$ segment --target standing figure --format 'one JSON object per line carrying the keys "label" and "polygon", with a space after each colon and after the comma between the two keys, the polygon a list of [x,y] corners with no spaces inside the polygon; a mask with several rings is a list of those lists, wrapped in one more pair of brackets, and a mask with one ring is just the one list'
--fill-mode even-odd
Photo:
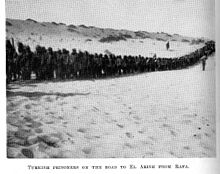
{"label": "standing figure", "polygon": [[170,47],[169,40],[166,44],[166,48],[168,51]]}
{"label": "standing figure", "polygon": [[203,56],[202,61],[202,67],[203,71],[205,71],[206,61],[207,57],[205,56]]}
{"label": "standing figure", "polygon": [[49,79],[53,79],[54,75],[53,77],[54,73],[53,62],[54,57],[54,53],[52,48],[50,46],[47,50],[46,57],[47,55],[46,68],[46,78]]}
{"label": "standing figure", "polygon": [[25,46],[25,50],[24,61],[24,72],[23,72],[24,74],[23,79],[28,80],[32,79],[31,78],[31,74],[32,70],[31,63],[33,58],[33,54],[29,46]]}
{"label": "standing figure", "polygon": [[6,81],[9,82],[12,80],[13,72],[13,70],[16,70],[16,67],[13,66],[14,62],[14,55],[16,52],[13,46],[13,44],[11,44],[10,40],[6,40]]}
{"label": "standing figure", "polygon": [[63,65],[62,58],[62,51],[59,49],[56,53],[57,64],[56,67],[56,79],[59,79],[60,80],[62,76],[62,69]]}
{"label": "standing figure", "polygon": [[69,51],[65,49],[62,49],[62,54],[61,58],[62,62],[62,64],[61,68],[62,66],[61,70],[62,68],[61,72],[62,70],[61,74],[61,78],[64,79],[69,79],[69,73],[70,75],[69,69],[70,71],[69,64]]}
{"label": "standing figure", "polygon": [[25,46],[22,44],[24,43],[18,42],[18,56],[17,65],[18,71],[17,71],[19,79],[21,77],[22,80],[25,80],[25,62],[26,64],[25,59],[26,61],[25,56],[26,58],[25,53]]}
{"label": "standing figure", "polygon": [[77,74],[75,69],[76,59],[77,53],[76,49],[72,49],[72,53],[70,55],[69,60],[70,58],[69,62],[70,74],[70,78],[73,78],[77,76]]}
{"label": "standing figure", "polygon": [[48,59],[46,54],[47,52],[46,48],[45,47],[41,47],[41,57],[40,72],[40,79],[42,80],[46,80],[47,76],[47,59]]}
{"label": "standing figure", "polygon": [[31,65],[32,69],[32,70],[35,74],[36,78],[36,80],[40,80],[41,70],[40,72],[41,68],[41,47],[38,45],[37,44],[35,51],[32,61]]}
{"label": "standing figure", "polygon": [[116,73],[117,75],[121,75],[122,63],[122,59],[121,55],[120,55],[116,57],[116,69],[117,69]]}

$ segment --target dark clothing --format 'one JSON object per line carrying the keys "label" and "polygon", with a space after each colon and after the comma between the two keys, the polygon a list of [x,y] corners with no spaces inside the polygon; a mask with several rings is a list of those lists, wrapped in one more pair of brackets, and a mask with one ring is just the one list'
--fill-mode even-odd
{"label": "dark clothing", "polygon": [[[54,78],[60,79],[81,78],[96,78],[114,76],[125,74],[129,74],[145,72],[160,71],[182,69],[194,65],[199,62],[202,63],[202,69],[205,71],[207,57],[211,55],[215,50],[215,43],[211,41],[206,43],[204,47],[200,48],[189,54],[180,57],[172,58],[157,57],[156,54],[152,57],[136,56],[128,55],[130,56],[113,55],[91,54],[86,51],[84,52],[79,51],[78,54],[74,48],[71,56],[68,50],[64,49],[63,50],[53,51],[51,47],[47,49],[38,45],[35,50],[35,52],[32,52],[29,46],[23,45],[20,41],[18,44],[18,51],[17,53],[12,40],[12,44],[10,40],[6,40],[6,74],[7,82],[11,82],[13,80],[30,80],[32,71],[36,76],[36,80],[50,80]],[[170,48],[169,41],[166,44],[167,51]]]}
{"label": "dark clothing", "polygon": [[205,71],[206,61],[206,59],[202,59],[202,63],[203,71]]}
{"label": "dark clothing", "polygon": [[168,50],[170,46],[169,42],[167,42],[166,47],[167,51]]}

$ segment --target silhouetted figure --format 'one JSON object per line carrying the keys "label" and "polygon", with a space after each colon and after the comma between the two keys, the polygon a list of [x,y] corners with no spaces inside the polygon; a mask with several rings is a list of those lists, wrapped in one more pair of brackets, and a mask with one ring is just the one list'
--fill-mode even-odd
{"label": "silhouetted figure", "polygon": [[166,44],[166,48],[168,51],[170,47],[169,40]]}
{"label": "silhouetted figure", "polygon": [[203,71],[205,71],[206,61],[207,57],[205,56],[203,56],[202,63],[202,67]]}

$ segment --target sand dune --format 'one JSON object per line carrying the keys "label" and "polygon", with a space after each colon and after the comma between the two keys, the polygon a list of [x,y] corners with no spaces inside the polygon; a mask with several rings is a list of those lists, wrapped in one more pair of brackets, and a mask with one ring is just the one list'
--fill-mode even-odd
{"label": "sand dune", "polygon": [[[39,22],[31,20],[21,20],[7,19],[6,26],[6,37],[10,39],[10,38],[14,38],[16,44],[19,41],[30,46],[33,52],[35,49],[36,45],[39,45],[47,47],[51,47],[55,50],[65,48],[70,51],[74,48],[78,49],[76,50],[88,51],[91,53],[103,53],[107,50],[114,54],[119,55],[131,55],[138,56],[136,55],[148,56],[152,56],[156,53],[158,57],[176,57],[184,55],[196,50],[204,45],[204,43],[208,39],[200,38],[194,38],[183,36],[177,34],[171,35],[167,33],[151,33],[144,31],[134,31],[124,30],[106,29],[89,26],[79,25],[79,26],[44,22]],[[171,48],[170,51],[166,51],[165,43],[170,40],[170,44]],[[105,42],[101,42],[104,38]]]}

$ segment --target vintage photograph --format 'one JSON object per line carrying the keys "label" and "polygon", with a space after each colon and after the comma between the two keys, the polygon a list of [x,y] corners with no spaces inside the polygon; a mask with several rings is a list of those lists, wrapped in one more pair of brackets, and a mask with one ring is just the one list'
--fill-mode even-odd
{"label": "vintage photograph", "polygon": [[5,0],[6,16],[5,20],[6,70],[5,74],[6,86],[6,97],[7,150],[7,158],[130,158],[216,158],[216,107],[215,70],[216,66],[215,45],[215,0],[70,0]]}

